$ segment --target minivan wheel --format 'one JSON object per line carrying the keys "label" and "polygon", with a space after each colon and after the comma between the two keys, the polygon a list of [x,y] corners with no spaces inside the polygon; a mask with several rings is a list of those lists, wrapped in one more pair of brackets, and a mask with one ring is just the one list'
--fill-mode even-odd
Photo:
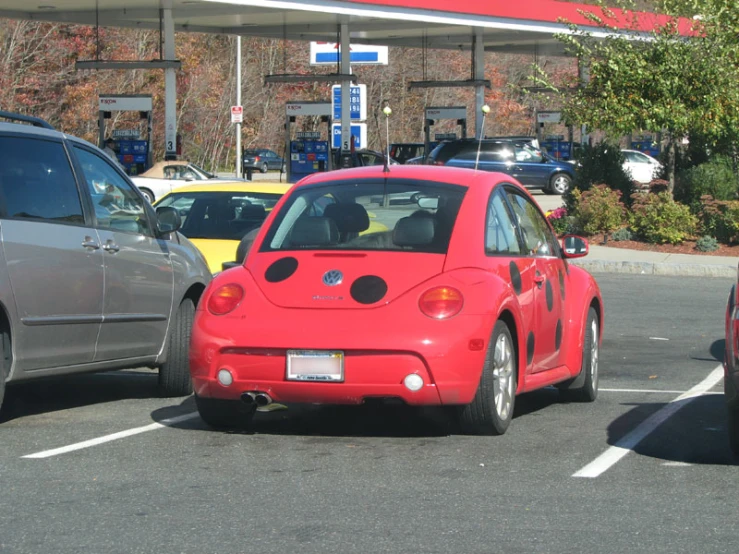
{"label": "minivan wheel", "polygon": [[171,326],[167,356],[167,360],[159,369],[158,387],[160,396],[167,397],[186,396],[192,393],[192,387],[189,366],[189,347],[195,310],[194,302],[189,298],[185,298],[180,305]]}
{"label": "minivan wheel", "polygon": [[572,181],[571,177],[564,173],[554,174],[550,180],[549,193],[561,195],[568,191],[570,188]]}

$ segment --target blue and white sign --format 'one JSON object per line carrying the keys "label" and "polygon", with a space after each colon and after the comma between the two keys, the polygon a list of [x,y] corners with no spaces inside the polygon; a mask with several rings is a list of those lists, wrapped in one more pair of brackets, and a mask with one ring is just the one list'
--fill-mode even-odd
{"label": "blue and white sign", "polygon": [[[369,64],[388,65],[388,46],[383,46],[355,44],[350,45],[350,64]],[[340,44],[336,43],[320,42],[310,42],[310,65],[323,65],[330,64],[335,65],[340,62]]]}
{"label": "blue and white sign", "polygon": [[[366,120],[367,106],[367,92],[365,83],[360,85],[350,85],[350,119],[362,121]],[[332,111],[334,120],[341,120],[341,97],[342,99],[341,85],[332,85]]]}
{"label": "blue and white sign", "polygon": [[[367,144],[367,123],[352,123],[351,128],[351,134],[354,138],[354,147],[357,149],[366,148]],[[332,126],[332,148],[341,148],[341,123],[334,123]]]}

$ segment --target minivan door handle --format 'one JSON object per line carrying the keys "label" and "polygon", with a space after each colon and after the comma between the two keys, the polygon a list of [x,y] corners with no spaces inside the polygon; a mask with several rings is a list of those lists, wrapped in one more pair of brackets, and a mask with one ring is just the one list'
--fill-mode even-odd
{"label": "minivan door handle", "polygon": [[85,236],[84,240],[81,243],[83,247],[88,248],[94,249],[96,250],[100,248],[100,246],[93,238],[89,236]]}
{"label": "minivan door handle", "polygon": [[107,240],[105,244],[104,244],[102,248],[107,251],[115,253],[119,251],[120,247],[111,240]]}

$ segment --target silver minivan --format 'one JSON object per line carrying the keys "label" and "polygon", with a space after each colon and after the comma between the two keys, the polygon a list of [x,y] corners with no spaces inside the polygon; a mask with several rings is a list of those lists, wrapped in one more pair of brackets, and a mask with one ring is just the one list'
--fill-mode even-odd
{"label": "silver minivan", "polygon": [[111,158],[90,143],[54,130],[46,121],[36,118],[0,111],[0,157],[0,405],[7,384],[48,376],[146,366],[159,369],[159,390],[162,396],[184,396],[191,392],[188,353],[194,308],[212,276],[201,253],[177,230],[182,222],[176,210],[164,208],[157,213]]}

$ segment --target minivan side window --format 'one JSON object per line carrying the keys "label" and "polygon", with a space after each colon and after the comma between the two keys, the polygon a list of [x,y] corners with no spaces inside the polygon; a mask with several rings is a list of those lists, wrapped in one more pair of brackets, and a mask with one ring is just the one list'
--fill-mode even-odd
{"label": "minivan side window", "polygon": [[67,223],[81,225],[85,223],[79,193],[70,162],[63,145],[59,142],[36,138],[1,136],[0,141],[0,150],[3,160],[12,160],[12,163],[0,162],[0,208],[2,217],[24,219],[34,219],[57,223]]}
{"label": "minivan side window", "polygon": [[97,227],[120,231],[151,235],[152,233],[147,217],[143,198],[136,193],[131,186],[106,159],[88,150],[75,145],[74,149],[83,171],[92,199],[97,222]]}

